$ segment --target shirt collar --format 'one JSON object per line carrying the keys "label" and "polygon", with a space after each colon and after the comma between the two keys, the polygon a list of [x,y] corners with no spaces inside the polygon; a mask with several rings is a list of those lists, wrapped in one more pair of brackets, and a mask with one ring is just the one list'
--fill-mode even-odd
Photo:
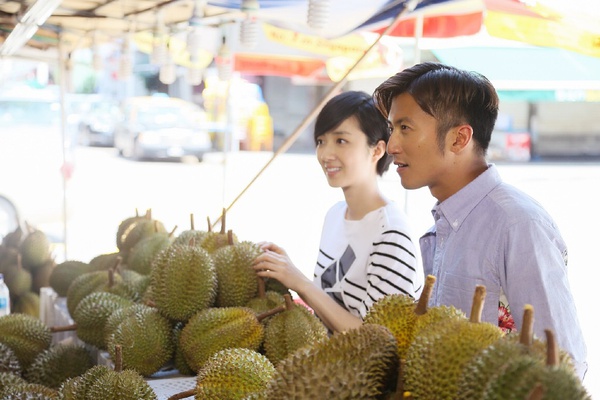
{"label": "shirt collar", "polygon": [[453,195],[441,203],[436,203],[432,210],[434,219],[445,218],[454,231],[458,230],[464,221],[471,212],[497,185],[501,183],[501,178],[495,164],[488,164],[488,168],[481,174],[468,184]]}

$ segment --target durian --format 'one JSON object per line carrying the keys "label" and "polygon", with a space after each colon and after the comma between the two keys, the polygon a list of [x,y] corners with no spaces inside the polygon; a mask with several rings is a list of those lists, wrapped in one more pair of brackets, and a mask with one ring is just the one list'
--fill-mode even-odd
{"label": "durian", "polygon": [[453,400],[457,398],[458,382],[463,369],[476,354],[501,339],[504,333],[498,326],[487,322],[481,322],[481,315],[485,294],[485,287],[479,284],[475,290],[470,319],[455,319],[431,325],[426,329],[420,331],[408,348],[406,355],[406,367],[403,373],[404,381],[404,389],[411,392],[416,399],[429,400]]}
{"label": "durian", "polygon": [[50,329],[42,322],[38,318],[25,314],[10,314],[0,318],[0,342],[9,347],[15,354],[22,368],[27,368],[39,353],[49,348],[51,344],[52,337]]}
{"label": "durian", "polygon": [[216,297],[217,287],[217,277],[212,257],[205,250],[198,246],[180,244],[182,245],[172,245],[158,254],[154,260],[150,277],[150,284],[151,298],[157,308],[167,317],[176,321],[186,321],[193,315],[199,311],[213,306]]}
{"label": "durian", "polygon": [[77,344],[61,344],[59,343],[38,354],[32,363],[24,372],[24,376],[28,382],[40,384],[50,388],[58,389],[66,379],[77,377],[81,375],[94,366],[94,360],[91,354],[84,346]]}
{"label": "durian", "polygon": [[230,230],[228,234],[229,241],[229,245],[219,248],[212,254],[217,277],[218,285],[215,306],[220,307],[225,307],[244,306],[248,301],[256,296],[258,288],[256,273],[252,267],[253,260],[262,252],[256,243],[245,241],[234,243],[233,238],[233,234]]}
{"label": "durian", "polygon": [[[264,337],[264,329],[260,320],[272,313],[267,313],[257,316],[251,309],[244,307],[212,307],[203,310],[192,316],[182,330],[179,340],[179,345],[189,366],[194,372],[198,372],[209,358],[218,351],[228,348],[239,347],[258,351]],[[280,307],[272,312],[281,312],[284,308]]]}
{"label": "durian", "polygon": [[264,350],[267,357],[275,366],[290,354],[303,347],[311,346],[317,342],[328,338],[328,331],[325,325],[310,311],[306,307],[296,304],[292,301],[291,296],[286,294],[284,297],[286,301],[285,311],[272,316],[269,320],[265,327]]}
{"label": "durian", "polygon": [[319,399],[381,399],[394,387],[398,366],[397,346],[395,337],[385,326],[374,324],[364,324],[360,327],[343,332],[336,332],[328,339],[316,343],[312,346],[302,348],[292,354],[278,364],[266,391],[266,398],[270,400]]}
{"label": "durian", "polygon": [[273,364],[263,355],[253,350],[245,348],[229,348],[216,352],[206,363],[198,373],[195,400],[243,400],[255,394],[260,394],[264,392],[275,371]]}

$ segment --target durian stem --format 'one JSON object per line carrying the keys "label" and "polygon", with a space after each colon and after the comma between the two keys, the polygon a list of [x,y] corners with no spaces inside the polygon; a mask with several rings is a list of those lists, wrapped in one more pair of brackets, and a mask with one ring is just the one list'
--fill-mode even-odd
{"label": "durian stem", "polygon": [[171,237],[173,237],[175,233],[175,232],[178,227],[179,226],[175,225],[171,232],[170,232],[168,236]]}
{"label": "durian stem", "polygon": [[279,306],[272,309],[257,315],[257,317],[256,317],[259,322],[268,317],[281,312],[286,311],[286,307],[284,306]]}
{"label": "durian stem", "polygon": [[197,391],[196,389],[190,389],[188,390],[183,392],[177,393],[169,397],[168,400],[177,400],[184,399],[190,397],[195,396]]}
{"label": "durian stem", "polygon": [[210,218],[211,217],[207,216],[207,226],[208,224],[207,232],[212,232],[212,227],[211,223]]}
{"label": "durian stem", "polygon": [[428,303],[432,293],[434,285],[436,281],[436,277],[432,275],[427,275],[422,293],[416,306],[414,311],[416,315],[424,315],[427,311]]}
{"label": "durian stem", "polygon": [[285,306],[286,310],[290,310],[293,308],[294,304],[294,303],[290,294],[284,294],[283,296],[285,300]]}
{"label": "durian stem", "polygon": [[194,221],[194,215],[192,212],[190,215],[190,224],[191,230],[194,230],[195,226]]}
{"label": "durian stem", "polygon": [[470,322],[477,323],[481,322],[481,318],[486,294],[486,287],[483,285],[477,285],[475,289],[470,317]]}
{"label": "durian stem", "polygon": [[550,367],[556,367],[560,365],[560,361],[558,355],[559,351],[557,342],[556,342],[554,334],[551,329],[545,329],[546,338],[547,352],[547,356],[546,365]]}
{"label": "durian stem", "polygon": [[146,210],[145,218],[149,220],[153,219],[152,218],[152,212],[151,208],[150,208]]}
{"label": "durian stem", "polygon": [[[117,256],[113,265],[110,269],[111,270],[114,272],[119,268],[123,260],[123,259],[120,255],[118,256]],[[112,284],[111,285],[112,287]]]}
{"label": "durian stem", "polygon": [[59,326],[51,327],[49,328],[51,333],[57,333],[62,332],[75,331],[77,328],[77,324],[70,324],[72,325]]}
{"label": "durian stem", "polygon": [[136,206],[135,211],[135,217],[139,217],[139,210]]}
{"label": "durian stem", "polygon": [[392,400],[400,400],[405,399],[404,394],[408,392],[404,392],[404,376],[403,372],[405,367],[405,359],[401,358],[398,367],[397,380],[396,385],[396,389],[392,398]]}
{"label": "durian stem", "polygon": [[119,372],[121,372],[123,368],[122,361],[122,349],[121,345],[117,344],[116,346],[115,344],[115,358],[114,362],[115,366],[114,367],[114,371]]}
{"label": "durian stem", "polygon": [[258,298],[262,299],[266,298],[266,285],[264,279],[264,278],[257,276],[258,294]]}
{"label": "durian stem", "polygon": [[227,232],[228,244],[230,245],[234,245],[233,234],[232,230],[228,230]]}
{"label": "durian stem", "polygon": [[227,233],[226,232],[226,213],[227,209],[225,208],[222,209],[221,225],[221,229],[220,233],[223,234]]}
{"label": "durian stem", "polygon": [[529,347],[533,342],[533,325],[534,321],[533,314],[533,306],[529,304],[524,305],[523,321],[520,334],[520,343],[525,346]]}
{"label": "durian stem", "polygon": [[538,382],[528,395],[526,400],[543,400],[545,391],[543,386],[539,383]]}

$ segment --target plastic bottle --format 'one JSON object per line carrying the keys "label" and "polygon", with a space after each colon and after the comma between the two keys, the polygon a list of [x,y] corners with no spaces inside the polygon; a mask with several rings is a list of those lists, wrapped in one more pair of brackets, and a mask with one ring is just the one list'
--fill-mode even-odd
{"label": "plastic bottle", "polygon": [[7,286],[4,281],[3,273],[0,273],[0,317],[10,314],[10,301],[9,290]]}

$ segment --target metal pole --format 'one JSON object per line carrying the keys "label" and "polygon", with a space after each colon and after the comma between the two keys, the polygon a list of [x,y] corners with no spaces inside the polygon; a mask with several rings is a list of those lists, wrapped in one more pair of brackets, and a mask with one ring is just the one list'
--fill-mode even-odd
{"label": "metal pole", "polygon": [[[405,14],[415,9],[422,0],[410,0],[406,2],[405,6],[392,22],[377,38],[374,42],[363,54],[345,74],[341,80],[334,85],[308,115],[304,119],[290,136],[283,142],[281,146],[247,185],[229,205],[226,209],[228,212],[233,206],[245,193],[249,188],[279,155],[287,151],[300,135],[303,131],[318,114],[323,106],[327,103],[346,82],[349,75],[378,44],[383,36],[387,35],[396,25]],[[221,219],[220,215],[212,225],[213,229]]]}

